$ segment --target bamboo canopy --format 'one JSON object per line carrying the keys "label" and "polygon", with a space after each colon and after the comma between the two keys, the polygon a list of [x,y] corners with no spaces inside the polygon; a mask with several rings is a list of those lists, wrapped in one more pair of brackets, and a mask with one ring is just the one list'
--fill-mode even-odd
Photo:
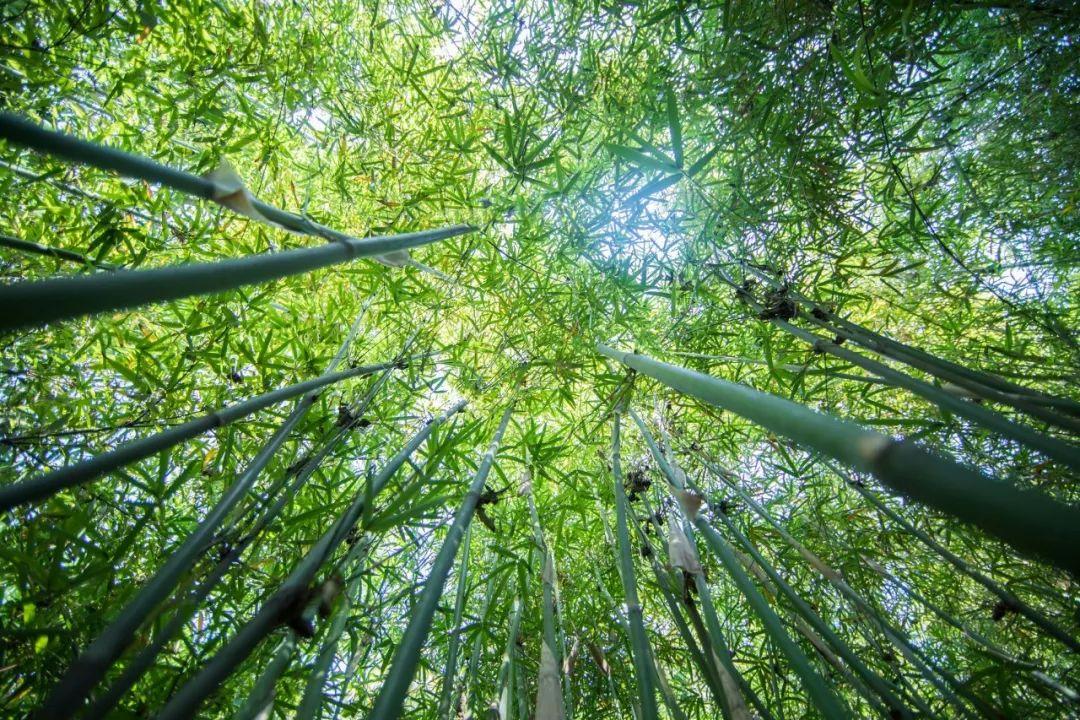
{"label": "bamboo canopy", "polygon": [[1080,14],[1065,1],[867,3],[860,0],[557,2],[526,0],[115,3],[7,3],[0,37],[0,649],[0,716],[40,718],[561,720],[1056,719],[1080,715],[1080,196],[1076,96],[1080,81]]}

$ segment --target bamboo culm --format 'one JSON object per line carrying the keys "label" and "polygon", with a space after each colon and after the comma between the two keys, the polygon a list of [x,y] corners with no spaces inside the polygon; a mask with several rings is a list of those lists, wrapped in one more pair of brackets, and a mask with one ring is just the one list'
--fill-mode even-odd
{"label": "bamboo culm", "polygon": [[419,430],[354,499],[350,505],[296,565],[290,575],[249,621],[178,691],[162,710],[159,716],[160,720],[182,720],[196,715],[199,707],[216,689],[287,616],[295,604],[296,598],[307,592],[314,577],[332,553],[346,538],[359,519],[369,501],[374,499],[397,471],[430,435],[432,431],[462,409],[466,403],[461,401]]}
{"label": "bamboo culm", "polygon": [[458,580],[455,599],[453,629],[449,635],[449,646],[447,652],[446,670],[442,679],[442,686],[438,708],[437,717],[447,720],[451,720],[451,705],[456,684],[457,660],[460,644],[460,634],[465,602],[468,579],[468,566],[472,528],[471,522],[466,530],[463,541],[462,556],[458,566]]}
{"label": "bamboo culm", "polygon": [[80,709],[87,696],[131,641],[135,633],[154,609],[169,596],[181,578],[207,549],[214,533],[236,505],[249,491],[265,467],[314,403],[315,395],[303,395],[292,412],[191,534],[124,608],[119,615],[77,658],[50,694],[40,712],[42,718],[69,718]]}
{"label": "bamboo culm", "polygon": [[[1064,398],[1057,398],[1013,383],[993,374],[971,369],[901,343],[842,318],[789,287],[785,286],[769,275],[749,265],[745,265],[746,269],[775,291],[782,291],[794,299],[808,311],[808,321],[877,353],[929,373],[942,380],[951,382],[989,400],[1007,404],[1034,417],[1073,431],[1080,430],[1080,421],[1047,409],[1052,407],[1062,409],[1074,415],[1080,415],[1080,403]],[[726,280],[734,287],[738,287],[731,279]]]}
{"label": "bamboo culm", "polygon": [[414,677],[422,648],[426,641],[434,614],[466,528],[470,523],[513,410],[512,404],[505,411],[489,447],[481,463],[434,562],[419,599],[414,607],[409,623],[394,652],[387,677],[368,716],[369,720],[396,720],[401,714],[405,698]]}
{"label": "bamboo culm", "polygon": [[1076,470],[1080,470],[1080,448],[1074,445],[1015,422],[997,412],[889,367],[884,364],[865,357],[828,339],[816,335],[779,318],[772,318],[772,323],[792,335],[812,345],[815,349],[851,363],[874,374],[893,385],[903,388],[959,416],[967,419],[991,431],[1008,437]]}
{"label": "bamboo culm", "polygon": [[1080,572],[1080,509],[1060,503],[1043,494],[992,478],[905,441],[899,441],[843,420],[817,412],[792,401],[640,355],[620,352],[599,344],[599,352],[678,391],[747,418],[769,430],[875,476],[892,489],[912,499],[973,524],[1024,553],[1040,557],[1070,572]]}
{"label": "bamboo culm", "polygon": [[124,270],[108,273],[25,282],[0,286],[0,332],[36,327],[63,320],[110,311],[122,310],[162,301],[215,293],[298,274],[359,258],[377,256],[429,244],[473,231],[471,226],[457,225],[444,228],[394,235],[337,241],[314,247],[269,253],[210,263],[194,263],[147,270]]}
{"label": "bamboo culm", "polygon": [[[829,582],[865,616],[873,621],[885,636],[921,674],[935,688],[966,717],[975,717],[970,709],[954,693],[952,687],[959,686],[955,679],[935,666],[916,650],[903,632],[891,625],[830,566],[800,543],[777,521],[765,510],[740,489],[738,494],[765,520],[823,577]],[[721,471],[705,462],[705,467],[715,475],[725,479]],[[919,699],[914,699],[915,704],[924,707]],[[733,483],[728,482],[729,486],[737,488]]]}
{"label": "bamboo culm", "polygon": [[[308,458],[284,492],[280,492],[288,475],[284,474],[268,493],[274,500],[248,530],[236,538],[229,553],[224,556],[180,605],[175,614],[155,636],[127,665],[121,674],[104,693],[94,700],[83,716],[83,720],[95,720],[106,717],[124,695],[151,665],[166,645],[181,629],[194,612],[234,565],[295,496],[342,439],[352,431],[350,427],[341,427],[332,432],[328,440],[321,445],[320,449]],[[387,368],[360,400],[351,406],[352,415],[359,416],[365,411],[389,378],[391,371]],[[361,313],[329,367],[330,371],[339,364],[358,329]]]}
{"label": "bamboo culm", "polygon": [[[814,668],[811,662],[786,631],[782,621],[744,571],[728,544],[701,514],[694,514],[689,519],[702,536],[708,546],[721,562],[765,628],[769,636],[789,661],[793,669],[800,678],[810,698],[825,718],[842,720],[851,717],[850,711],[828,686]],[[685,483],[661,452],[648,428],[637,414],[631,410],[631,416],[639,428],[656,462],[677,500],[677,492],[686,492]]]}
{"label": "bamboo culm", "polygon": [[616,534],[618,542],[618,557],[629,622],[628,628],[631,641],[642,720],[655,720],[658,716],[649,645],[645,631],[632,560],[627,518],[627,502],[621,465],[620,412],[614,414],[612,446],[612,468],[616,513]]}
{"label": "bamboo culm", "polygon": [[78,463],[0,488],[0,513],[22,504],[46,498],[61,490],[86,483],[127,465],[173,447],[187,440],[213,429],[222,427],[282,401],[306,394],[347,379],[364,376],[399,365],[401,361],[361,367],[333,373],[275,390],[217,410],[206,415],[147,437],[126,443],[115,449]]}

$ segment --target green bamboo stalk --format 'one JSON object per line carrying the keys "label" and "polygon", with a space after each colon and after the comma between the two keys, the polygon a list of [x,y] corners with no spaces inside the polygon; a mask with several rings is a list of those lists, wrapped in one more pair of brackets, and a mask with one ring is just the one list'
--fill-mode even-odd
{"label": "green bamboo stalk", "polygon": [[820,305],[791,287],[786,287],[773,277],[748,264],[744,264],[744,268],[775,290],[784,290],[808,311],[812,322],[832,331],[840,329],[858,336],[852,339],[865,347],[871,345],[895,352],[899,357],[893,358],[902,361],[901,356],[921,361],[934,370],[927,370],[947,373],[949,377],[938,377],[945,380],[956,378],[970,384],[972,390],[991,389],[1008,396],[1015,396],[1066,410],[1074,414],[1080,414],[1080,403],[1070,399],[1051,396],[1040,391],[1011,382],[997,375],[967,367],[897,341],[843,318]]}
{"label": "green bamboo stalk", "polygon": [[[966,717],[974,717],[971,711],[959,698],[952,688],[961,686],[952,676],[937,667],[917,651],[903,632],[894,627],[878,614],[876,610],[849,585],[839,573],[788,533],[784,527],[746,493],[726,477],[724,473],[702,459],[704,466],[734,489],[741,499],[773,527],[816,571],[830,583],[862,613],[873,621],[885,636],[918,671],[935,688]],[[922,701],[914,697],[913,703],[923,708]]]}
{"label": "green bamboo stalk", "polygon": [[637,688],[643,720],[657,720],[658,715],[648,639],[645,633],[642,610],[638,596],[632,559],[627,519],[627,506],[621,466],[620,421],[621,415],[617,410],[614,415],[612,449],[612,465],[616,512],[616,522],[618,545],[618,558],[629,621],[629,632],[637,681]]}
{"label": "green bamboo stalk", "polygon": [[[899,697],[897,688],[867,667],[858,656],[821,618],[806,601],[801,598],[726,515],[720,513],[718,516],[732,535],[745,550],[756,565],[782,594],[787,598],[802,619],[832,647],[862,681],[880,697],[888,707],[888,715],[893,718],[914,718],[913,714]],[[873,704],[876,699],[872,696],[865,698]]]}
{"label": "green bamboo stalk", "polygon": [[[83,720],[98,720],[107,716],[123,696],[152,665],[165,646],[184,626],[194,612],[268,526],[273,522],[288,503],[303,487],[329,454],[353,429],[346,427],[334,429],[327,441],[305,463],[284,492],[279,492],[288,474],[267,494],[275,500],[245,533],[238,539],[230,552],[218,562],[208,575],[184,601],[170,620],[155,636],[153,640],[128,663],[120,677],[100,696],[94,700],[83,716]],[[389,369],[374,383],[361,401],[352,405],[350,411],[355,417],[363,413],[390,376]]]}
{"label": "green bamboo stalk", "polygon": [[120,267],[110,263],[99,261],[77,252],[61,248],[57,248],[13,237],[6,234],[0,233],[0,247],[6,247],[23,252],[65,260],[77,263],[81,265],[107,271],[115,271]]}
{"label": "green bamboo stalk", "polygon": [[1037,681],[1074,703],[1080,702],[1080,694],[1070,688],[1052,680],[1047,674],[1038,670],[1036,664],[1019,658],[997,645],[984,635],[976,631],[882,567],[867,556],[860,553],[863,564],[878,574],[908,597],[924,606],[945,622],[958,630],[988,654],[1004,664],[1026,671]]}
{"label": "green bamboo stalk", "polygon": [[[1047,408],[1055,407],[1075,415],[1080,414],[1080,403],[1064,398],[1057,398],[1010,382],[990,373],[974,370],[898,342],[844,319],[820,306],[791,288],[786,288],[786,293],[807,309],[810,322],[877,353],[929,373],[942,380],[952,383],[989,400],[1009,405],[1041,420],[1075,431],[1080,430],[1080,420],[1062,415]],[[777,280],[747,265],[747,269],[776,291],[784,288]],[[728,282],[735,286],[729,278]]]}
{"label": "green bamboo stalk", "polygon": [[[771,639],[786,657],[801,680],[811,700],[825,718],[851,718],[850,711],[828,686],[814,668],[810,660],[788,634],[781,620],[750,579],[737,560],[731,548],[723,538],[700,514],[687,512],[688,519],[704,538],[707,544],[725,567],[734,582],[757,615]],[[629,411],[677,501],[679,493],[687,492],[684,482],[657,446],[652,434],[636,412]]]}
{"label": "green bamboo stalk", "polygon": [[519,635],[523,605],[520,595],[515,595],[512,605],[508,637],[503,659],[497,679],[496,688],[496,698],[489,708],[488,716],[501,720],[513,720],[515,705],[512,700],[511,696],[513,692],[517,652],[517,639]]}
{"label": "green bamboo stalk", "polygon": [[[310,672],[301,702],[296,712],[296,720],[314,720],[318,717],[324,697],[323,692],[331,664],[336,655],[339,642],[349,621],[352,605],[359,593],[363,578],[360,568],[362,557],[368,551],[370,544],[365,537],[353,546],[342,563],[343,568],[352,568],[352,575],[334,612],[330,627]],[[295,637],[295,633],[290,631],[290,635]]]}
{"label": "green bamboo stalk", "polygon": [[46,498],[64,489],[84,484],[127,465],[173,447],[210,430],[222,427],[282,401],[310,393],[343,380],[364,376],[399,365],[405,360],[360,367],[333,373],[278,389],[214,411],[204,416],[170,428],[150,436],[129,442],[89,459],[0,488],[0,513],[22,504]]}
{"label": "green bamboo stalk", "polygon": [[[475,714],[479,712],[478,694],[476,690],[478,673],[483,649],[484,632],[477,632],[474,639],[467,669],[466,713],[471,712]],[[486,624],[488,621],[488,616],[495,591],[495,581],[496,573],[490,572],[488,577],[483,608],[480,617],[480,622]],[[496,698],[500,695],[497,689]]]}
{"label": "green bamboo stalk", "polygon": [[[805,638],[824,660],[846,680],[877,714],[887,719],[900,716],[897,712],[890,709],[861,678],[854,674],[821,635],[819,635],[801,615],[788,609],[788,620],[790,625]],[[769,596],[775,596],[777,592],[775,585],[770,578],[750,556],[736,549],[734,553],[746,571],[755,578]]]}
{"label": "green bamboo stalk", "polygon": [[[531,491],[526,495],[533,527],[536,552],[542,558],[543,570],[541,575],[542,585],[542,623],[543,635],[542,654],[545,646],[551,652],[557,668],[561,668],[562,659],[559,649],[563,646],[558,641],[555,618],[555,578],[554,557],[544,538],[543,531],[533,495]],[[562,716],[566,717],[568,712],[564,685],[560,673],[554,678],[541,678],[538,683],[537,696],[537,707],[539,707],[544,681],[556,680],[559,684],[559,690],[562,701]],[[544,665],[541,661],[541,672]]]}
{"label": "green bamboo stalk", "polygon": [[[124,152],[43,128],[28,120],[8,113],[0,113],[0,136],[13,144],[21,146],[77,164],[89,165],[127,177],[165,186],[191,196],[207,200],[215,200],[220,188],[214,180],[182,171],[156,162],[148,158]],[[293,232],[320,237],[332,241],[350,243],[359,239],[315,222],[303,216],[281,210],[255,198],[249,198],[253,209],[264,218]],[[388,251],[371,254],[384,254]]]}
{"label": "green bamboo stalk", "polygon": [[[213,535],[239,501],[246,496],[265,467],[317,399],[314,394],[303,395],[292,412],[191,534],[100,635],[75,660],[47,698],[39,714],[43,718],[69,718],[80,709],[92,689],[101,679],[131,641],[135,633],[155,608],[169,596],[181,578],[205,551]],[[331,365],[340,361],[344,350],[340,350]]]}
{"label": "green bamboo stalk", "polygon": [[[1047,634],[1065,645],[1075,652],[1080,653],[1080,641],[1023,600],[971,566],[965,561],[889,508],[876,496],[858,483],[848,482],[849,486],[854,488],[857,492],[880,512],[932,550],[962,573],[982,586],[1019,614],[1025,617]],[[832,468],[836,473],[839,468]]]}
{"label": "green bamboo stalk", "polygon": [[259,718],[266,718],[270,716],[275,693],[276,683],[291,661],[296,647],[296,634],[290,631],[286,635],[275,650],[271,660],[265,670],[261,673],[244,704],[233,716],[233,720],[255,720]]}
{"label": "green bamboo stalk", "polygon": [[700,648],[681,611],[679,603],[675,600],[669,579],[660,566],[655,549],[642,529],[632,507],[627,507],[644,547],[648,548],[649,557],[655,580],[668,607],[670,615],[678,631],[700,671],[705,682],[709,688],[715,702],[722,712],[727,713],[723,689],[719,674],[713,660],[711,651],[706,647],[707,654]]}
{"label": "green bamboo stalk", "polygon": [[297,274],[359,258],[383,255],[471,232],[472,226],[457,225],[444,228],[404,234],[337,241],[314,247],[248,256],[244,258],[208,263],[194,263],[148,270],[123,270],[111,273],[62,278],[0,286],[0,332],[45,325],[52,322],[109,311],[126,309],[162,301],[220,292]]}
{"label": "green bamboo stalk", "polygon": [[466,496],[458,511],[436,558],[408,625],[395,650],[389,671],[368,718],[372,720],[397,720],[402,711],[404,701],[415,674],[422,648],[425,643],[441,594],[466,528],[470,523],[512,413],[513,405],[509,405],[505,411],[489,447],[483,458]]}
{"label": "green bamboo stalk", "polygon": [[159,715],[159,720],[182,720],[194,716],[201,705],[220,684],[293,611],[297,598],[306,595],[316,574],[337,547],[342,543],[359,520],[369,501],[374,500],[393,475],[428,437],[435,428],[443,424],[466,405],[463,399],[419,430],[354,499],[350,505],[296,565],[288,577],[245,625],[169,701]]}
{"label": "green bamboo stalk", "polygon": [[442,681],[442,686],[438,708],[437,717],[447,720],[451,720],[451,704],[456,684],[457,666],[457,658],[460,642],[461,625],[466,596],[468,576],[468,566],[472,525],[466,529],[463,541],[462,556],[458,566],[458,579],[452,631],[449,633],[448,642],[446,668]]}
{"label": "green bamboo stalk", "polygon": [[988,408],[961,398],[940,388],[900,372],[831,341],[795,326],[779,318],[772,318],[772,323],[815,348],[867,370],[894,385],[905,389],[957,415],[965,418],[987,429],[1013,439],[1035,450],[1076,470],[1080,470],[1080,449],[1076,446],[1017,423]]}
{"label": "green bamboo stalk", "polygon": [[894,490],[924,504],[971,523],[1025,553],[1045,559],[1066,570],[1080,574],[1080,510],[1058,502],[1037,491],[1021,488],[992,478],[905,441],[896,440],[776,396],[646,357],[618,351],[598,344],[599,352],[688,395],[745,417],[774,432],[842,461],[858,470],[870,472]]}
{"label": "green bamboo stalk", "polygon": [[[684,603],[701,640],[704,651],[710,653],[723,690],[722,696],[725,703],[721,706],[722,715],[730,720],[750,720],[751,716],[746,703],[747,698],[764,720],[771,720],[772,716],[768,708],[744,679],[732,660],[731,652],[726,642],[712,598],[710,589],[701,570],[691,573],[705,618],[704,624],[695,606],[688,600]],[[694,539],[694,530],[688,519],[682,517],[683,530],[690,542],[689,548],[695,562],[700,566],[700,560]],[[658,538],[663,539],[663,531],[656,519],[656,514],[648,502],[647,497],[643,496],[646,511],[649,515]]]}

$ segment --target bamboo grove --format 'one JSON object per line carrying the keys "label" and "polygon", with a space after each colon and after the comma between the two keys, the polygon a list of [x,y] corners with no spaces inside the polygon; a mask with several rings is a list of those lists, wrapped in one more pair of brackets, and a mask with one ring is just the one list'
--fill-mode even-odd
{"label": "bamboo grove", "polygon": [[1067,2],[566,0],[219,2],[8,0],[0,8],[0,700],[3,717],[75,718],[136,717],[532,719],[1059,718],[1080,716],[1080,205],[1079,9]]}

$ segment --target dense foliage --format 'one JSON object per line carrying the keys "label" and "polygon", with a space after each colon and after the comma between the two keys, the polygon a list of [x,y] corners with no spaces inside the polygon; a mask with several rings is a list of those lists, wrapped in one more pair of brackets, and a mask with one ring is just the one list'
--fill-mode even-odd
{"label": "dense foliage", "polygon": [[[430,419],[464,398],[468,408],[439,427],[365,510],[359,526],[316,576],[346,586],[309,640],[287,623],[276,629],[201,707],[208,718],[244,709],[273,657],[292,657],[274,686],[274,713],[295,713],[335,616],[345,623],[326,680],[323,717],[367,716],[440,548],[508,403],[514,409],[466,543],[442,596],[405,706],[409,717],[479,716],[506,691],[514,718],[534,712],[545,637],[559,659],[564,711],[583,718],[628,717],[640,707],[620,559],[612,460],[612,411],[632,408],[705,496],[714,526],[736,545],[736,527],[865,664],[934,716],[1059,718],[1077,709],[1078,655],[916,537],[912,525],[1075,638],[1080,632],[1080,588],[1072,574],[1028,557],[965,523],[902,498],[743,418],[673,391],[597,353],[597,341],[703,371],[920,443],[996,477],[1073,504],[1080,502],[1076,470],[796,338],[781,322],[815,329],[787,293],[794,289],[855,323],[938,356],[1062,398],[1080,399],[1080,212],[1079,11],[1065,2],[867,2],[850,0],[570,2],[524,0],[228,2],[6,0],[1,7],[0,78],[4,110],[66,133],[202,175],[227,158],[255,197],[358,237],[468,223],[477,231],[412,251],[432,272],[362,260],[237,290],[78,319],[0,336],[0,479],[10,484],[270,390],[321,375],[361,316],[343,366],[409,360],[388,374],[343,381],[325,390],[112,670],[109,681],[185,607],[185,598],[238,543],[251,542],[119,706],[130,716],[152,716],[241,628],[388,460]],[[0,516],[0,708],[25,717],[188,536],[293,409],[283,402],[105,476]],[[0,272],[4,282],[211,261],[319,244],[169,189],[0,143]],[[669,563],[665,534],[680,512],[639,427],[623,415],[621,437],[633,574],[667,716],[718,717],[721,712],[671,616],[664,589],[693,614],[702,597]],[[702,541],[699,559],[734,666],[773,718],[816,717],[804,683],[728,570]],[[754,580],[816,670],[858,718],[876,709],[810,639],[773,579]],[[708,463],[725,470],[795,538],[842,575],[863,604],[840,593]],[[258,514],[342,426],[346,435],[261,533],[247,537]],[[887,359],[886,364],[1069,443],[1076,435]],[[881,620],[902,631],[925,660],[913,661],[894,645]],[[450,708],[439,707],[450,654],[457,656]],[[79,255],[27,252],[19,239]],[[361,415],[353,405],[376,389]]]}

